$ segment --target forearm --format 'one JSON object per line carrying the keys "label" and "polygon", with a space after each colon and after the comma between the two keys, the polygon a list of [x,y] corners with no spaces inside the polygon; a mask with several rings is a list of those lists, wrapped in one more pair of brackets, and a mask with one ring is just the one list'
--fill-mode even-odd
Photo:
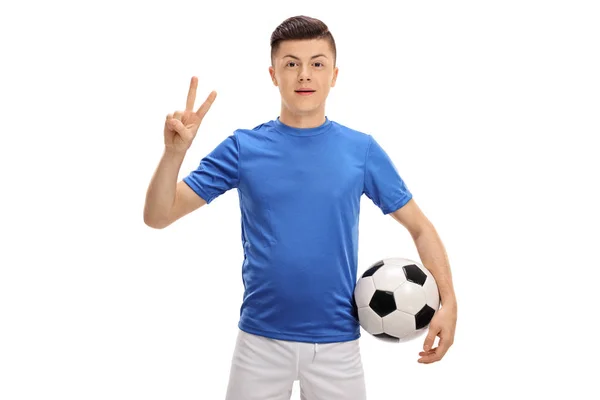
{"label": "forearm", "polygon": [[457,306],[456,298],[453,285],[451,271],[448,258],[442,242],[434,227],[430,226],[422,231],[419,235],[414,238],[414,241],[423,265],[431,272],[435,279],[440,293],[442,306]]}
{"label": "forearm", "polygon": [[147,191],[144,212],[144,220],[146,224],[151,225],[160,224],[161,221],[168,217],[173,205],[175,199],[178,175],[185,156],[185,152],[181,153],[170,152],[165,150],[152,178]]}

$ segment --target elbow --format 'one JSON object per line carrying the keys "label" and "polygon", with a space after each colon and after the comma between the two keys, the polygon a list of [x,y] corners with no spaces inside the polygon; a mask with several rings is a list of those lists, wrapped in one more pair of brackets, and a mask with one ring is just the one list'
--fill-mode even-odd
{"label": "elbow", "polygon": [[418,225],[414,228],[410,230],[411,237],[415,240],[417,240],[422,237],[428,237],[433,234],[433,235],[437,235],[436,229],[435,228],[431,222],[427,220],[424,221],[424,222]]}
{"label": "elbow", "polygon": [[144,224],[149,227],[155,229],[163,229],[164,227],[153,220],[149,218],[144,217]]}
{"label": "elbow", "polygon": [[144,212],[143,221],[144,219],[144,224],[151,228],[156,229],[163,229],[170,225],[170,223],[164,218],[158,218],[149,214],[150,213]]}

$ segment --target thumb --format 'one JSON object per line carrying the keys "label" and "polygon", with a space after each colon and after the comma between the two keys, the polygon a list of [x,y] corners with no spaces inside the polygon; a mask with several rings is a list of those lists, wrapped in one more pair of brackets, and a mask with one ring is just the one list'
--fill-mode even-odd
{"label": "thumb", "polygon": [[169,121],[169,126],[175,131],[180,134],[185,132],[185,127],[181,121],[175,118],[171,118]]}
{"label": "thumb", "polygon": [[430,327],[429,331],[425,339],[423,347],[424,351],[429,351],[433,346],[437,332],[437,331],[433,329]]}

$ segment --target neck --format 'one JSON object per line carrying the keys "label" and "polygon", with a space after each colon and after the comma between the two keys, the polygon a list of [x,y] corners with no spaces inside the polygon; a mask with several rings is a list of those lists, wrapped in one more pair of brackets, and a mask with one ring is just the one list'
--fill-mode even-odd
{"label": "neck", "polygon": [[289,126],[297,128],[313,128],[317,127],[321,125],[325,122],[325,110],[321,108],[318,109],[313,112],[307,113],[305,114],[295,113],[291,111],[282,105],[280,116],[279,118],[282,123]]}

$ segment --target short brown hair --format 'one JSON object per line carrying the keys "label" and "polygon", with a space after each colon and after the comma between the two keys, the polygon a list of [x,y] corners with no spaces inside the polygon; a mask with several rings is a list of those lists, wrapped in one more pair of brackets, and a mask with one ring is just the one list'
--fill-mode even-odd
{"label": "short brown hair", "polygon": [[329,42],[334,58],[334,65],[337,57],[335,41],[326,24],[318,19],[301,15],[299,16],[291,17],[282,22],[274,31],[271,36],[270,42],[271,46],[271,61],[273,65],[274,56],[278,49],[282,41],[289,40],[296,40],[325,39]]}

